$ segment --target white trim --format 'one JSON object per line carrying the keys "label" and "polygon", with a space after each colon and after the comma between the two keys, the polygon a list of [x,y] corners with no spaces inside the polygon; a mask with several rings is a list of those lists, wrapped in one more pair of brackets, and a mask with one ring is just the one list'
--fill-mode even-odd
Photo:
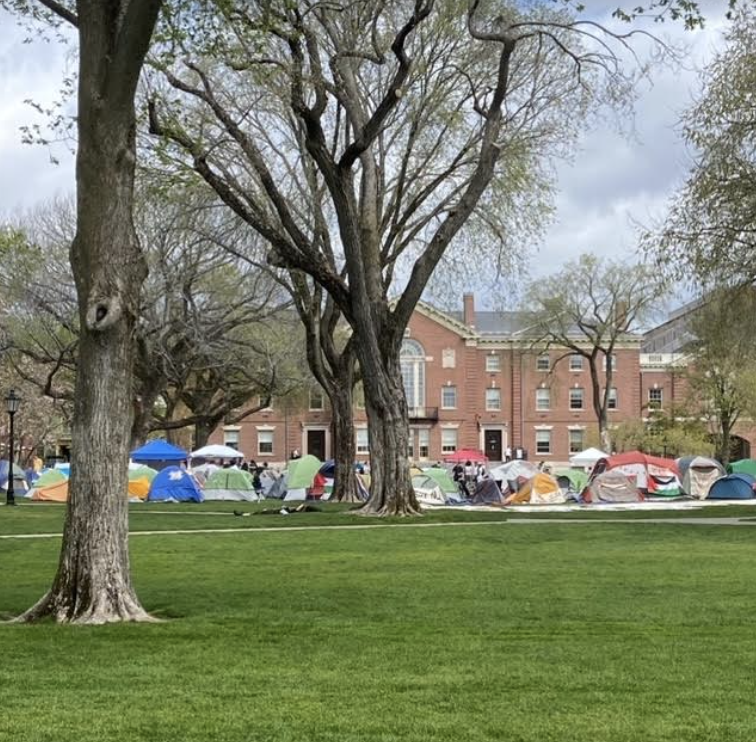
{"label": "white trim", "polygon": [[331,448],[331,433],[330,426],[322,424],[310,424],[302,423],[302,429],[303,433],[302,438],[302,454],[306,456],[309,452],[308,450],[307,433],[310,431],[321,431],[325,433],[325,438],[324,442],[325,448],[325,457],[326,459],[330,458]]}
{"label": "white trim", "polygon": [[443,428],[450,429],[457,429],[459,428],[461,424],[459,423],[447,422],[443,422],[445,423],[441,423],[439,427],[443,429]]}
{"label": "white trim", "polygon": [[255,430],[262,431],[275,431],[276,427],[277,426],[269,425],[257,425]]}
{"label": "white trim", "polygon": [[574,424],[572,425],[568,425],[567,428],[569,430],[586,430],[588,426],[584,425],[578,425]]}
{"label": "white trim", "polygon": [[553,430],[555,426],[551,425],[534,425],[534,430]]}
{"label": "white trim", "polygon": [[241,425],[224,425],[223,428],[223,432],[227,431],[231,432],[236,431],[241,431],[242,427]]}

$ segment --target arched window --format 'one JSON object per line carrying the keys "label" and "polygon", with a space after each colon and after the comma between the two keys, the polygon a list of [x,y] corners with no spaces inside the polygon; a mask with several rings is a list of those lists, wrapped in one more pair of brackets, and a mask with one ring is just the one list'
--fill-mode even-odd
{"label": "arched window", "polygon": [[402,342],[400,354],[401,369],[408,407],[415,410],[424,408],[425,404],[425,353],[423,348],[416,340],[406,339]]}

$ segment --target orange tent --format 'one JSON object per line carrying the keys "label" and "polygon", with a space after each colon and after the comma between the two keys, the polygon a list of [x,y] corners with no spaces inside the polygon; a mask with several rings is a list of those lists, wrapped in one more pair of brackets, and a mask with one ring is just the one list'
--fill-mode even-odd
{"label": "orange tent", "polygon": [[31,498],[34,501],[68,502],[68,488],[69,480],[65,480],[45,487],[35,489]]}
{"label": "orange tent", "polygon": [[150,480],[146,477],[141,477],[128,481],[128,494],[130,498],[137,498],[141,500],[146,500],[150,489]]}

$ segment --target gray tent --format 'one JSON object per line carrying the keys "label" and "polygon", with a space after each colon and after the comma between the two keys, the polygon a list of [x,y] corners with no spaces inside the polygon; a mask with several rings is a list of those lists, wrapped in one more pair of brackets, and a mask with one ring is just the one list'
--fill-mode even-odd
{"label": "gray tent", "polygon": [[683,491],[690,496],[700,499],[705,499],[714,483],[720,478],[725,476],[726,472],[720,463],[710,458],[699,456],[687,456],[677,460]]}
{"label": "gray tent", "polygon": [[253,487],[251,476],[245,471],[230,468],[215,471],[206,481],[203,494],[205,500],[257,501],[258,499]]}
{"label": "gray tent", "polygon": [[609,503],[618,503],[639,502],[643,500],[642,494],[630,477],[617,470],[610,470],[600,474],[591,481],[585,497],[586,502],[598,503],[602,502]]}
{"label": "gray tent", "polygon": [[504,506],[505,499],[497,483],[492,479],[484,479],[477,484],[475,492],[470,501],[473,504],[479,505]]}

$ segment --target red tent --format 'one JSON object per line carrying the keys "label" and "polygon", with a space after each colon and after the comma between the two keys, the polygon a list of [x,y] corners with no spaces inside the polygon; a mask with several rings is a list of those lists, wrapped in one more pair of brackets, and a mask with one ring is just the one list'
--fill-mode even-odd
{"label": "red tent", "polygon": [[681,491],[681,485],[679,477],[679,470],[675,460],[647,455],[639,451],[631,451],[615,455],[599,460],[594,467],[591,479],[594,480],[601,472],[616,470],[635,478],[636,485],[641,490],[653,495],[677,496]]}
{"label": "red tent", "polygon": [[462,449],[444,457],[444,461],[451,463],[463,463],[469,460],[474,463],[488,463],[488,458],[482,451],[471,449]]}

